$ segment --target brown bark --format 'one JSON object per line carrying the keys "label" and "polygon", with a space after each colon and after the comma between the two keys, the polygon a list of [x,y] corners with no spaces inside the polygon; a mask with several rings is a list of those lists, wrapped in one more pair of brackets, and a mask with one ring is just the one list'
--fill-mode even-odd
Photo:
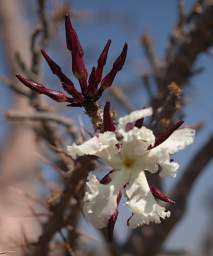
{"label": "brown bark", "polygon": [[[29,212],[29,201],[14,190],[13,188],[17,188],[28,193],[34,193],[33,182],[34,173],[37,165],[36,158],[36,145],[34,133],[22,125],[17,125],[10,126],[8,135],[5,141],[5,144],[1,151],[1,161],[0,165],[1,175],[0,180],[1,190],[0,199],[1,203],[0,208],[0,221],[1,225],[0,242],[0,248],[7,249],[7,244],[14,240],[23,240],[23,229],[29,238],[35,238],[38,233],[35,220],[26,216]],[[29,37],[29,31],[25,20],[23,16],[23,5],[22,0],[0,0],[0,15],[3,21],[3,25],[2,26],[7,59],[7,64],[12,80],[15,73],[20,72],[18,65],[16,64],[14,56],[16,52],[19,52],[22,58],[27,65],[30,64]],[[14,109],[22,111],[29,111],[30,108],[27,99],[18,97],[16,96],[11,99],[14,103]]]}

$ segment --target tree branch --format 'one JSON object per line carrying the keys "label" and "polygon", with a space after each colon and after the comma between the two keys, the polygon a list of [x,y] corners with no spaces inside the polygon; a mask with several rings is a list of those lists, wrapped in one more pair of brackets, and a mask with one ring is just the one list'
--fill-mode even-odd
{"label": "tree branch", "polygon": [[71,119],[64,116],[60,116],[59,114],[46,112],[41,112],[25,113],[17,111],[10,111],[6,113],[6,118],[10,119],[8,120],[19,121],[46,121],[56,123],[65,127],[76,143],[80,143],[83,141],[82,140],[79,134],[75,125]]}
{"label": "tree branch", "polygon": [[[185,213],[187,209],[187,203],[192,189],[199,177],[204,171],[206,166],[209,164],[213,157],[212,153],[213,151],[213,134],[207,141],[200,149],[195,155],[189,163],[185,170],[180,180],[173,189],[171,193],[171,198],[173,198],[176,203],[175,207],[169,207],[169,209],[172,213],[172,216],[162,223],[158,225],[150,225],[143,228],[143,234],[138,229],[134,237],[131,237],[130,246],[130,250],[135,256],[140,255],[153,256],[157,255],[160,251],[164,242],[167,238],[169,234],[177,224],[181,220]],[[136,241],[133,244],[133,239]]]}

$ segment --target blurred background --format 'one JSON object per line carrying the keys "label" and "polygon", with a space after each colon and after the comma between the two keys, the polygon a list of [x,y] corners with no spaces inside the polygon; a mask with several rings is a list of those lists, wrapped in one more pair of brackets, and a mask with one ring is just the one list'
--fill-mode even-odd
{"label": "blurred background", "polygon": [[[185,195],[186,199],[185,206],[180,209],[182,215],[169,230],[157,255],[213,255],[212,211],[213,193],[213,166],[212,162],[213,148],[212,144],[206,149],[205,145],[211,140],[213,131],[213,106],[212,102],[213,92],[213,54],[212,50],[213,40],[213,9],[211,1],[139,0],[114,1],[52,0],[41,1],[31,0],[0,0],[0,107],[1,113],[0,140],[1,144],[0,151],[0,175],[1,180],[0,195],[0,243],[2,251],[15,251],[11,244],[23,244],[35,240],[42,231],[38,220],[32,212],[42,208],[34,199],[46,197],[53,191],[62,189],[61,180],[58,174],[51,165],[51,153],[43,153],[46,149],[44,144],[32,130],[36,130],[34,126],[23,121],[17,122],[7,120],[5,113],[12,110],[27,112],[32,108],[24,96],[17,93],[13,86],[15,73],[23,73],[24,68],[31,66],[31,72],[36,74],[37,81],[43,81],[50,88],[59,89],[58,81],[50,72],[47,65],[41,59],[37,71],[33,69],[32,60],[33,56],[32,51],[38,52],[40,46],[47,48],[50,55],[77,84],[71,72],[71,58],[66,48],[63,20],[64,14],[69,11],[85,52],[85,59],[89,71],[95,63],[107,40],[111,39],[112,43],[105,71],[109,71],[113,62],[120,52],[125,42],[129,44],[127,59],[124,67],[114,81],[112,90],[107,90],[99,104],[103,106],[106,100],[110,100],[114,111],[120,116],[139,108],[153,104],[153,99],[160,99],[163,103],[170,91],[162,90],[161,75],[168,76],[173,72],[178,76],[176,80],[171,78],[169,82],[175,82],[182,90],[180,108],[173,111],[172,118],[183,118],[186,124],[197,128],[197,134],[194,144],[182,152],[175,155],[175,160],[181,164],[176,179],[168,178],[163,182],[164,191],[169,193],[182,178],[188,167],[201,165],[199,172]],[[81,215],[77,229],[83,234],[78,241],[78,249],[96,255],[103,251],[104,238],[100,232],[91,227]],[[93,133],[91,122],[82,109],[67,107],[63,104],[58,104],[45,98],[48,102],[49,106],[65,117],[71,118],[78,128],[84,123],[85,130]],[[130,231],[126,225],[126,220],[129,215],[121,203],[120,215],[115,228],[115,238],[117,245],[124,245],[131,240]],[[33,34],[36,38],[36,30],[42,22],[53,22],[49,25],[49,37],[43,39],[39,38],[33,41]],[[65,145],[72,143],[72,139],[63,130],[60,134],[66,138]],[[45,221],[49,218],[48,214],[43,213],[44,217],[35,215]],[[130,251],[128,255],[149,255]],[[183,56],[185,63],[178,62],[178,56]],[[45,14],[41,11],[42,1],[45,7]],[[194,50],[188,55],[187,48]],[[187,72],[181,71],[185,64]],[[178,75],[185,78],[179,80]],[[125,255],[123,252],[116,255]],[[108,255],[113,255],[111,250]],[[203,35],[209,35],[202,39]]]}

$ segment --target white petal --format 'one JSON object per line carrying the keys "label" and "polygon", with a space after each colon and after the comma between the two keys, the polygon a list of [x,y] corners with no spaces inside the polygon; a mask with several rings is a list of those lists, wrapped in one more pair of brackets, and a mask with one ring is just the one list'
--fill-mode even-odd
{"label": "white petal", "polygon": [[170,135],[168,139],[158,146],[155,148],[163,148],[169,152],[167,153],[173,154],[183,149],[187,146],[191,144],[193,142],[195,134],[195,130],[190,128],[182,128],[175,131]]}
{"label": "white petal", "polygon": [[156,201],[153,196],[151,192],[144,172],[142,171],[132,178],[131,182],[127,185],[126,189],[126,193],[128,198],[127,205],[134,215],[129,219],[128,223],[131,228],[136,228],[143,225],[144,224],[148,224],[151,222],[159,223],[161,222],[160,218],[165,219],[166,217],[170,217],[170,212],[168,211],[166,212],[164,207],[160,206]]}
{"label": "white petal", "polygon": [[114,133],[112,132],[104,132],[106,133],[102,133],[97,136],[95,136],[87,141],[80,145],[76,145],[75,143],[71,146],[67,146],[67,150],[69,154],[70,154],[72,158],[76,159],[76,157],[86,155],[94,155],[99,156],[99,155],[103,150],[108,148],[117,143],[117,140]]}
{"label": "white petal", "polygon": [[149,116],[151,116],[153,112],[152,109],[153,108],[145,108],[143,109],[131,112],[130,114],[125,116],[121,118],[119,118],[118,123],[118,129],[122,129],[125,130],[125,128],[126,124],[130,122],[134,122],[138,120],[139,119]]}
{"label": "white petal", "polygon": [[164,178],[165,177],[176,177],[176,172],[179,167],[179,164],[175,162],[167,161],[165,161],[165,162],[161,164],[161,169],[160,174],[159,172],[160,177]]}
{"label": "white petal", "polygon": [[178,151],[185,148],[188,145],[192,143],[195,135],[195,130],[190,128],[183,128],[175,131],[170,135],[168,139],[158,146],[150,150],[149,154],[147,159],[149,159],[151,164],[149,165],[151,166],[160,167],[160,176],[163,177],[174,177],[176,176],[176,172],[179,167],[179,164],[175,162],[171,162],[170,159],[170,154],[173,154]]}
{"label": "white petal", "polygon": [[153,132],[149,129],[143,126],[144,127],[140,128],[135,127],[131,130],[127,132],[123,133],[123,145],[122,150],[128,154],[135,156],[139,155],[141,157],[144,152],[147,151],[147,150],[149,146],[154,144],[155,138]]}
{"label": "white petal", "polygon": [[67,150],[69,154],[70,154],[72,158],[76,159],[77,156],[88,155],[92,155],[96,153],[96,152],[100,150],[100,145],[98,140],[97,137],[94,137],[80,145],[76,145],[75,143],[71,146],[67,146]]}
{"label": "white petal", "polygon": [[159,173],[162,178],[165,177],[174,177],[176,176],[176,172],[179,167],[179,164],[175,162],[170,160],[170,154],[169,154],[167,149],[162,147],[158,147],[151,149],[147,156],[147,165],[144,169],[148,170],[153,173],[159,170],[160,170],[160,173]]}
{"label": "white petal", "polygon": [[118,193],[126,183],[128,178],[125,172],[121,171],[114,171],[110,176],[112,180],[110,183],[105,185],[100,183],[95,176],[91,172],[88,176],[88,180],[86,184],[86,190],[83,203],[83,210],[85,217],[93,226],[97,228],[101,228],[106,227],[111,216],[117,208],[117,197]]}

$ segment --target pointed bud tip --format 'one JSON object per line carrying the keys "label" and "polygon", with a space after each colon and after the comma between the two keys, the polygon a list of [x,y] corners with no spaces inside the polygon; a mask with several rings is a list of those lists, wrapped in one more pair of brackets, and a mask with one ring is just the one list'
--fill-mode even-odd
{"label": "pointed bud tip", "polygon": [[158,187],[151,186],[150,189],[153,195],[153,196],[162,201],[166,202],[170,204],[174,204],[173,205],[177,203],[171,199],[157,188]]}
{"label": "pointed bud tip", "polygon": [[110,46],[112,41],[110,40],[112,39],[108,39],[107,44],[106,44],[108,48]]}
{"label": "pointed bud tip", "polygon": [[21,75],[20,74],[16,74],[16,78],[21,82],[24,83],[29,81]]}
{"label": "pointed bud tip", "polygon": [[43,49],[39,50],[41,51],[41,53],[45,59],[48,55],[47,52]]}
{"label": "pointed bud tip", "polygon": [[65,20],[67,20],[67,22],[70,18],[70,13],[68,11],[65,15]]}
{"label": "pointed bud tip", "polygon": [[108,101],[105,103],[103,117],[103,121],[104,131],[110,131],[114,132],[116,129],[115,124],[114,126],[113,120],[111,116],[110,109],[110,102]]}
{"label": "pointed bud tip", "polygon": [[42,49],[40,50],[42,55],[45,59],[47,62],[51,61],[50,57],[49,56],[47,53],[44,49]]}

